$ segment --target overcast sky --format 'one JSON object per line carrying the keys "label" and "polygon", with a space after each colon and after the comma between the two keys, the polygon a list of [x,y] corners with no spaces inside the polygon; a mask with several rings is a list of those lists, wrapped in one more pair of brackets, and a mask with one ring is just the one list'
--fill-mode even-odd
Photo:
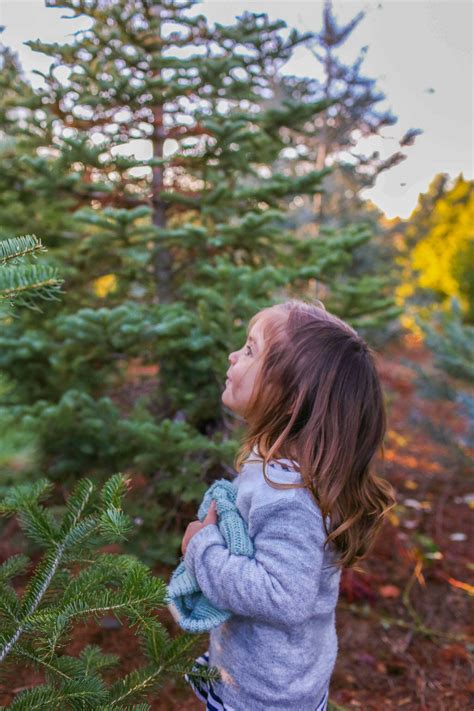
{"label": "overcast sky", "polygon": [[[367,14],[336,54],[344,61],[353,63],[363,45],[370,46],[362,66],[364,75],[377,80],[377,88],[386,94],[386,100],[376,105],[376,110],[390,109],[399,120],[394,126],[383,129],[383,137],[362,142],[356,149],[367,153],[379,149],[382,159],[397,150],[399,140],[409,128],[421,128],[425,132],[417,137],[414,145],[406,148],[407,159],[379,176],[376,186],[364,193],[390,217],[408,217],[415,206],[420,192],[424,192],[437,172],[446,172],[453,178],[462,172],[467,180],[473,178],[473,83],[473,5],[470,0],[387,0],[364,2],[357,0],[334,0],[333,7],[338,22],[347,22],[363,9]],[[45,7],[44,0],[0,0],[0,24],[5,25],[2,41],[19,53],[21,63],[28,74],[34,68],[47,69],[47,58],[31,51],[23,42],[37,38],[49,42],[71,41],[71,32],[89,25],[82,20],[60,19],[68,10]],[[302,30],[318,31],[321,27],[323,2],[318,0],[205,0],[194,8],[213,21],[231,23],[242,11],[267,12],[272,19],[282,18],[290,26]],[[319,64],[306,49],[300,48],[285,68],[290,73],[303,76],[320,76]]]}

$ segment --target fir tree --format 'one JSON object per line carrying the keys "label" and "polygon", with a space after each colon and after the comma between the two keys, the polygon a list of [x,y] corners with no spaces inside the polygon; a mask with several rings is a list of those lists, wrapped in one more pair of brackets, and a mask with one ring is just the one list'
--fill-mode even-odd
{"label": "fir tree", "polygon": [[[345,24],[338,23],[333,11],[331,0],[325,0],[323,14],[323,25],[321,30],[313,34],[308,45],[322,72],[323,81],[313,82],[314,97],[327,100],[336,99],[336,104],[327,108],[315,121],[318,131],[310,155],[318,171],[335,162],[334,170],[324,179],[325,192],[316,194],[314,198],[314,207],[318,223],[338,225],[343,225],[357,221],[364,209],[360,193],[363,189],[372,187],[380,173],[397,165],[407,157],[399,149],[383,161],[376,150],[369,156],[353,151],[359,139],[379,135],[382,128],[396,124],[398,118],[390,112],[378,110],[376,105],[386,99],[385,94],[376,87],[376,80],[363,75],[361,71],[363,62],[369,48],[365,45],[352,65],[345,65],[335,53],[348,39],[366,15],[362,10],[351,20]],[[400,148],[411,145],[421,130],[411,128],[399,141]],[[340,154],[350,155],[350,159],[338,159]]]}
{"label": "fir tree", "polygon": [[[45,551],[32,574],[29,558],[24,554],[15,554],[0,564],[0,675],[7,680],[17,664],[34,667],[44,673],[46,682],[17,693],[9,707],[16,710],[51,708],[62,710],[68,708],[133,709],[143,711],[151,707],[146,703],[134,703],[146,699],[149,692],[160,687],[168,675],[186,673],[204,679],[216,679],[220,676],[216,668],[197,672],[193,670],[196,637],[184,635],[172,639],[155,615],[156,609],[166,604],[167,587],[164,581],[151,575],[150,570],[133,556],[110,554],[101,551],[101,544],[122,541],[131,528],[131,519],[122,511],[122,498],[129,481],[119,474],[110,478],[103,486],[98,503],[93,501],[94,486],[90,480],[81,479],[67,501],[62,517],[39,503],[52,490],[52,484],[43,478],[33,484],[0,487],[0,515],[16,516],[27,537]],[[52,268],[31,266],[26,260],[32,255],[46,250],[35,236],[28,236],[0,242],[0,297],[31,308],[40,299],[55,298],[62,281]],[[117,671],[111,679],[111,670],[120,660],[117,655],[105,654],[99,645],[86,645],[77,658],[63,653],[62,648],[70,635],[75,621],[94,617],[99,620],[108,613],[134,626],[146,661],[125,676]],[[22,595],[17,593],[13,581],[28,573],[30,579]]]}
{"label": "fir tree", "polygon": [[[182,535],[182,505],[188,505],[191,516],[209,482],[231,466],[241,423],[221,406],[220,396],[229,353],[241,344],[249,316],[284,295],[306,296],[313,282],[326,291],[325,304],[362,331],[375,334],[399,312],[377,274],[354,280],[350,275],[355,250],[371,238],[367,228],[347,226],[342,232],[328,230],[317,240],[297,236],[288,228],[286,206],[289,197],[316,195],[329,168],[298,171],[295,175],[269,170],[284,149],[287,132],[298,132],[333,102],[291,99],[277,107],[262,109],[261,100],[273,92],[270,78],[306,37],[294,31],[283,36],[284,23],[260,14],[244,13],[233,26],[210,25],[202,15],[192,15],[193,2],[68,0],[54,5],[90,19],[90,28],[76,35],[72,44],[29,42],[31,48],[51,56],[52,64],[35,96],[42,109],[32,108],[24,119],[32,132],[36,121],[42,125],[35,154],[27,159],[29,182],[42,204],[63,206],[48,244],[51,262],[59,264],[68,289],[60,305],[49,304],[42,325],[25,313],[0,335],[0,368],[15,385],[14,394],[3,399],[3,406],[38,436],[41,468],[52,478],[71,479],[84,474],[101,478],[116,471],[139,472],[149,479],[146,500],[137,501],[136,516],[155,540],[151,547],[143,535],[141,554],[175,564]],[[131,380],[134,367],[153,372],[145,384]],[[137,157],[134,141],[148,141],[149,158]]]}
{"label": "fir tree", "polygon": [[[340,60],[336,53],[349,38],[366,15],[363,11],[343,26],[335,19],[332,3],[328,1],[324,7],[321,31],[311,33],[307,45],[320,65],[318,78],[309,80],[298,77],[285,77],[282,83],[273,78],[274,96],[262,102],[263,106],[278,106],[290,98],[308,101],[323,99],[335,102],[305,124],[303,134],[297,131],[285,132],[287,146],[273,166],[291,175],[300,172],[303,166],[309,169],[331,166],[331,171],[325,175],[323,183],[324,191],[319,191],[313,196],[299,196],[288,200],[289,225],[302,233],[320,234],[322,226],[341,228],[353,225],[366,225],[372,237],[353,251],[350,272],[353,279],[353,302],[358,302],[358,280],[371,274],[378,282],[378,294],[392,295],[399,282],[399,271],[395,268],[387,269],[387,264],[394,262],[397,252],[394,242],[392,225],[372,202],[362,197],[362,190],[373,187],[381,172],[391,169],[407,157],[400,150],[382,161],[377,151],[367,156],[354,148],[361,137],[380,136],[384,127],[395,124],[398,119],[390,112],[377,110],[377,105],[387,97],[376,86],[376,80],[362,75],[362,66],[368,47],[363,47],[356,61],[350,66]],[[400,327],[393,322],[388,329],[366,332],[367,337],[381,343]],[[400,148],[412,145],[419,130],[410,129],[400,140]],[[327,292],[323,288],[319,295],[324,297]]]}
{"label": "fir tree", "polygon": [[[33,233],[48,236],[48,243],[53,247],[56,243],[58,231],[64,229],[70,207],[67,195],[63,200],[59,192],[51,193],[50,199],[45,200],[41,189],[53,157],[45,155],[44,148],[54,140],[53,121],[49,114],[42,106],[41,99],[24,76],[17,56],[0,42],[0,239],[6,239],[14,235]],[[48,262],[53,257],[50,252]]]}
{"label": "fir tree", "polygon": [[416,385],[421,396],[430,399],[443,399],[455,403],[457,411],[464,417],[467,424],[466,431],[461,435],[453,431],[448,424],[435,425],[430,419],[424,421],[424,426],[435,439],[445,445],[455,456],[460,465],[468,471],[472,468],[472,455],[474,448],[474,398],[471,387],[474,383],[474,367],[472,357],[474,349],[474,327],[463,322],[462,308],[456,296],[450,298],[450,310],[436,311],[430,321],[416,316],[417,324],[426,339],[426,344],[433,354],[435,371],[428,373],[417,364],[407,363],[416,372]]}

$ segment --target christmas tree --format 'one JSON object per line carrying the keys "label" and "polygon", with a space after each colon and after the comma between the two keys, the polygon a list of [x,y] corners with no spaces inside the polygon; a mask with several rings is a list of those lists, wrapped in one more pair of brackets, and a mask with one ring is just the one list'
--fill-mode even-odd
{"label": "christmas tree", "polygon": [[[104,552],[101,545],[123,540],[131,528],[131,520],[122,509],[122,498],[130,481],[118,473],[103,485],[98,502],[93,502],[94,486],[90,480],[81,479],[64,505],[54,510],[45,508],[40,502],[52,489],[52,484],[43,478],[33,484],[0,487],[0,516],[15,516],[26,535],[36,546],[44,549],[42,557],[32,573],[29,557],[23,553],[10,556],[0,566],[0,672],[4,678],[15,674],[15,667],[32,667],[44,673],[45,682],[17,693],[9,707],[17,709],[50,708],[59,709],[79,707],[147,710],[149,703],[138,703],[160,687],[168,675],[189,675],[204,679],[219,679],[217,668],[197,671],[193,669],[196,637],[184,634],[172,639],[155,614],[157,608],[166,606],[167,586],[163,580],[152,576],[150,570],[133,556]],[[0,280],[0,299],[34,308],[37,301],[56,297],[62,281],[51,268],[34,266],[26,260],[45,249],[35,236],[1,241]],[[95,617],[99,622],[108,615],[113,615],[118,625],[124,620],[133,628],[141,643],[145,660],[126,675],[117,670],[111,679],[111,670],[121,661],[117,655],[104,653],[99,645],[86,645],[77,656],[66,655],[62,649],[78,620]],[[26,574],[30,577],[22,595],[13,583]]]}
{"label": "christmas tree", "polygon": [[416,373],[416,385],[421,396],[430,399],[438,399],[451,402],[467,424],[464,433],[455,432],[447,422],[435,423],[430,417],[423,421],[423,425],[432,437],[447,447],[461,467],[468,472],[472,467],[472,456],[474,448],[474,398],[472,392],[472,386],[474,382],[474,369],[472,361],[472,354],[474,347],[474,327],[463,322],[462,309],[456,297],[451,297],[450,310],[439,310],[433,314],[431,321],[417,317],[416,322],[424,336],[427,346],[434,355],[434,370],[428,373],[416,363],[408,364]]}
{"label": "christmas tree", "polygon": [[[242,423],[223,407],[220,399],[229,353],[241,344],[249,316],[276,300],[290,296],[323,296],[326,306],[366,334],[376,334],[399,313],[380,276],[369,274],[356,280],[350,277],[354,251],[370,239],[370,231],[360,226],[322,232],[317,241],[288,229],[286,204],[291,196],[315,196],[330,168],[268,173],[292,136],[334,102],[291,99],[276,107],[262,108],[282,64],[307,37],[262,14],[244,13],[232,26],[210,25],[204,16],[193,14],[194,2],[70,1],[50,4],[91,20],[89,29],[75,34],[72,44],[29,42],[30,47],[51,57],[52,64],[27,111],[15,92],[7,115],[21,115],[26,133],[36,135],[37,145],[27,159],[28,181],[46,212],[29,215],[32,232],[40,219],[43,234],[49,234],[43,221],[51,203],[61,206],[48,237],[49,263],[59,265],[65,280],[65,294],[60,304],[48,303],[41,325],[27,312],[5,326],[0,337],[0,368],[15,386],[1,405],[37,436],[40,468],[52,478],[72,481],[82,475],[101,479],[119,471],[145,478],[145,495],[135,501],[135,523],[149,534],[136,539],[142,556],[175,564],[185,518],[192,516],[208,484],[231,468]],[[8,136],[9,123],[1,127]]]}

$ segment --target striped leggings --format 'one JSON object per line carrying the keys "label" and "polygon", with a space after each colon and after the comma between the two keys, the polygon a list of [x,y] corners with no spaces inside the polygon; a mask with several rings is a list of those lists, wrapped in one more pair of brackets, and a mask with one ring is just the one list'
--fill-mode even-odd
{"label": "striped leggings", "polygon": [[[192,679],[185,673],[185,679],[190,685],[197,697],[206,704],[205,711],[238,711],[233,707],[224,703],[215,691],[212,682]],[[196,659],[193,669],[205,666],[209,666],[209,656],[208,651]],[[321,700],[317,705],[315,711],[327,711],[328,695],[328,689]]]}

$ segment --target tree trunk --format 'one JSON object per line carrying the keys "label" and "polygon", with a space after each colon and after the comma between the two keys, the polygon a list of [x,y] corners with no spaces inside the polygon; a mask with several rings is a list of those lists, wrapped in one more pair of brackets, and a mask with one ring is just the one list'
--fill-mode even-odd
{"label": "tree trunk", "polygon": [[[153,259],[153,266],[156,283],[157,295],[159,303],[168,303],[172,302],[171,273],[172,261],[169,249],[157,243]],[[161,197],[164,187],[164,168],[162,163],[152,167],[152,191],[153,225],[163,229],[166,225],[166,207]],[[162,103],[153,108],[153,132],[152,136],[153,158],[163,159],[164,143],[166,137],[164,123],[164,104]],[[160,7],[153,7],[153,14],[160,16]],[[159,67],[156,73],[159,78],[162,74]]]}

